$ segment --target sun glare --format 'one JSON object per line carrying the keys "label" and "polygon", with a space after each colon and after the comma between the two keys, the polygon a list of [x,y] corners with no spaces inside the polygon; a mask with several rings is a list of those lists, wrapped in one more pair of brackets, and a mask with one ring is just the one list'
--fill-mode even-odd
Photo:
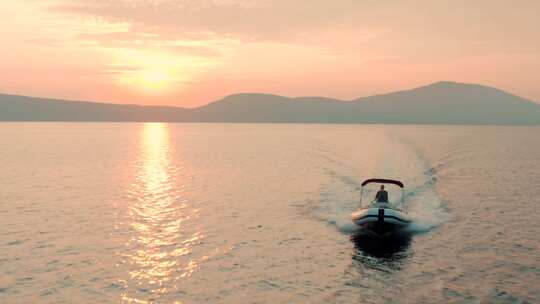
{"label": "sun glare", "polygon": [[156,94],[163,93],[169,89],[173,88],[174,84],[178,82],[173,70],[164,66],[157,65],[155,66],[151,66],[136,68],[132,71],[130,70],[122,73],[118,78],[119,82],[134,89],[141,90],[148,93]]}
{"label": "sun glare", "polygon": [[153,95],[166,95],[183,90],[186,83],[191,83],[203,73],[219,64],[221,59],[217,58],[202,58],[199,56],[174,53],[159,50],[114,48],[105,50],[111,55],[111,62],[103,72],[111,80],[117,85],[121,86],[128,90],[144,94]]}
{"label": "sun glare", "polygon": [[180,83],[180,77],[178,72],[179,66],[177,58],[145,52],[130,52],[122,54],[122,60],[118,63],[119,69],[112,68],[117,82],[122,85],[151,94],[158,94],[165,93]]}
{"label": "sun glare", "polygon": [[156,68],[152,68],[150,69],[141,71],[136,75],[137,81],[141,86],[143,88],[150,91],[161,91],[165,89],[174,81],[172,77],[170,72],[164,69]]}

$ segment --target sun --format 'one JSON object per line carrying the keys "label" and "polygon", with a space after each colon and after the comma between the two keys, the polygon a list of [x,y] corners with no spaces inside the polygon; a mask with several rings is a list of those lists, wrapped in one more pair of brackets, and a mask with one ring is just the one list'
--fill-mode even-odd
{"label": "sun", "polygon": [[149,66],[137,67],[121,73],[116,77],[116,81],[123,86],[132,88],[132,89],[151,94],[158,94],[165,93],[174,87],[174,84],[178,83],[177,78],[173,70],[165,66],[158,65],[154,66]]}
{"label": "sun", "polygon": [[175,70],[165,65],[156,64],[154,65],[145,65],[130,69],[120,75],[117,79],[118,82],[123,85],[142,92],[150,94],[160,94],[165,93],[174,87],[178,82]]}
{"label": "sun", "polygon": [[173,81],[173,78],[171,74],[167,69],[163,68],[150,68],[139,71],[135,77],[137,81],[136,81],[143,89],[154,92],[162,91],[168,88]]}
{"label": "sun", "polygon": [[[126,52],[120,61],[110,69],[113,73],[116,82],[121,85],[144,93],[153,94],[164,94],[173,89],[180,81],[178,59],[170,56],[146,52]],[[117,66],[121,68],[114,68]]]}
{"label": "sun", "polygon": [[202,58],[199,56],[174,54],[166,51],[141,49],[119,49],[106,50],[111,56],[110,61],[103,70],[103,75],[116,86],[122,87],[123,90],[127,90],[137,94],[157,95],[161,96],[168,95],[179,92],[186,89],[189,84],[196,82],[201,75],[213,69],[218,65],[222,64],[221,59],[216,59]]}

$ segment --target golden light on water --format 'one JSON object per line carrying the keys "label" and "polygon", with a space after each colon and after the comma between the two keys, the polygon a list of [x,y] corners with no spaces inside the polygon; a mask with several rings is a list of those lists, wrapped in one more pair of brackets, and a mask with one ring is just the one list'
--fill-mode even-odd
{"label": "golden light on water", "polygon": [[178,282],[189,277],[197,268],[201,260],[197,260],[189,256],[192,252],[193,246],[200,243],[204,236],[201,232],[185,229],[186,222],[197,218],[199,210],[188,205],[182,196],[184,190],[179,188],[178,183],[183,169],[173,163],[170,140],[169,125],[161,123],[146,123],[142,129],[140,157],[137,165],[138,171],[134,182],[128,191],[129,195],[133,202],[128,211],[132,236],[126,245],[126,251],[122,255],[129,266],[128,277],[123,283],[127,291],[122,296],[122,300],[129,303],[152,303],[145,298],[154,298],[166,294],[176,287]]}

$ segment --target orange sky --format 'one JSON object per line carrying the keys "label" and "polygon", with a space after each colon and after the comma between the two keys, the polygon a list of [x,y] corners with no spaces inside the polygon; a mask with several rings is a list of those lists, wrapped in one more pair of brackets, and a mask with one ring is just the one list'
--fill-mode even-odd
{"label": "orange sky", "polygon": [[534,0],[437,0],[395,0],[391,1],[361,0],[145,0],[17,0],[0,0],[0,92],[33,96],[141,104],[166,104],[189,107],[204,104],[232,93],[245,92],[273,93],[290,96],[316,95],[347,99],[413,87],[441,80],[479,83],[496,87],[536,101],[540,101],[540,1]]}

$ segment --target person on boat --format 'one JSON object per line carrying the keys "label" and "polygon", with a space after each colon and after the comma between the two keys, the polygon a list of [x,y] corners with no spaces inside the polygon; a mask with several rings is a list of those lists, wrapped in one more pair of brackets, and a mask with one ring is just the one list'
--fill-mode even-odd
{"label": "person on boat", "polygon": [[384,203],[388,203],[388,193],[385,189],[384,191],[384,185],[381,185],[380,189],[376,194],[375,201],[377,202]]}

